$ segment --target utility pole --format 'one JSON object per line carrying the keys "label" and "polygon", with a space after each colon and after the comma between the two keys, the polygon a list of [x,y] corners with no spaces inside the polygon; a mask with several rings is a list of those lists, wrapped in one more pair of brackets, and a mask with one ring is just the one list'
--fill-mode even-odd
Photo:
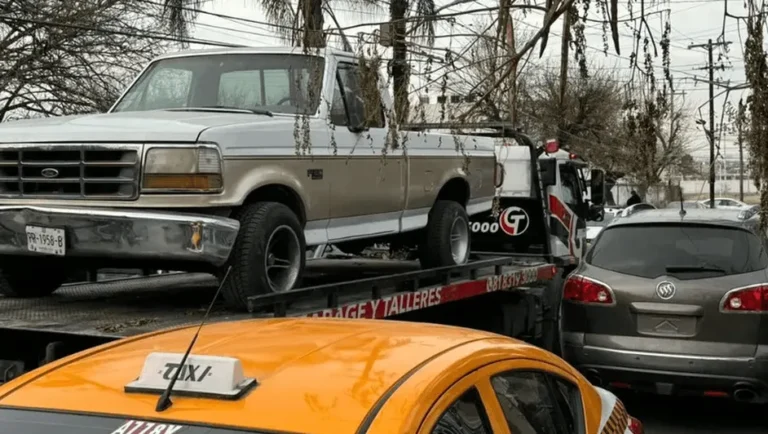
{"label": "utility pole", "polygon": [[[516,38],[515,38],[512,12],[510,8],[511,0],[500,0],[500,12],[501,16],[500,25],[504,26],[505,39],[507,48],[507,55],[510,60],[514,58],[516,54]],[[509,116],[512,126],[516,128],[517,122],[517,90],[518,62],[513,62],[510,66],[513,71],[509,79],[508,101],[509,107]]]}
{"label": "utility pole", "polygon": [[[672,91],[670,93],[670,131],[674,131],[674,123],[676,118],[674,109],[675,105],[675,96],[680,95],[685,97],[686,93],[685,91],[680,92]],[[667,174],[667,195],[666,200],[670,200],[672,189],[672,174],[668,169]],[[678,199],[683,201],[683,195],[682,190],[679,182],[677,191],[680,197]]]}
{"label": "utility pole", "polygon": [[739,200],[743,202],[744,200],[744,175],[743,152],[743,127],[745,108],[741,99],[740,99],[738,107],[737,119],[738,137],[739,161]]}
{"label": "utility pole", "polygon": [[705,69],[709,71],[709,127],[708,134],[710,149],[709,183],[710,201],[710,208],[715,208],[715,150],[714,121],[715,117],[714,108],[714,69],[725,69],[723,65],[717,66],[713,66],[713,48],[717,46],[727,46],[731,42],[715,42],[714,44],[710,38],[707,44],[693,44],[689,45],[688,49],[701,48],[707,48],[708,52],[708,66],[698,69]]}

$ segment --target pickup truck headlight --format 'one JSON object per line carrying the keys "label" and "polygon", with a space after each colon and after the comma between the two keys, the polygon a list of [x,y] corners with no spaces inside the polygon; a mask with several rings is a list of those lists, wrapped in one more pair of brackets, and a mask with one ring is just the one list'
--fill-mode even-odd
{"label": "pickup truck headlight", "polygon": [[143,172],[142,192],[220,192],[223,186],[221,157],[218,148],[214,146],[201,146],[197,147],[152,147],[146,153]]}

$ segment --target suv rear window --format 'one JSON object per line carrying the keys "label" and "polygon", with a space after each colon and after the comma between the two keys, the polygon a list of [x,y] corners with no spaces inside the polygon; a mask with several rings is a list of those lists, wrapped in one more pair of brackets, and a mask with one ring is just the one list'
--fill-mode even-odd
{"label": "suv rear window", "polygon": [[86,415],[66,413],[5,409],[0,409],[0,425],[3,433],[24,434],[156,434],[235,434],[256,433],[256,431],[236,430],[206,426],[187,425],[182,422],[152,421],[137,419]]}
{"label": "suv rear window", "polygon": [[674,225],[625,225],[610,227],[603,230],[585,259],[590,265],[617,272],[647,278],[654,278],[664,275],[673,275],[681,279],[691,279],[748,273],[764,269],[768,266],[768,259],[762,241],[754,234],[746,230],[719,226],[672,224]]}

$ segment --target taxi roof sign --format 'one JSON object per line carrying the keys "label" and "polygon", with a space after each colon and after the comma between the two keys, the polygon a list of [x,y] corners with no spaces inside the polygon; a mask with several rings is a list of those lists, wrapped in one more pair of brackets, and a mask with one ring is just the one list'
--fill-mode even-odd
{"label": "taxi roof sign", "polygon": [[[233,400],[238,399],[258,384],[255,379],[245,377],[241,362],[236,358],[216,356],[194,355],[190,353],[173,388],[173,394],[179,396],[187,396]],[[125,393],[141,393],[162,394],[167,388],[175,373],[179,368],[183,353],[150,353],[145,361],[139,378],[124,387]]]}

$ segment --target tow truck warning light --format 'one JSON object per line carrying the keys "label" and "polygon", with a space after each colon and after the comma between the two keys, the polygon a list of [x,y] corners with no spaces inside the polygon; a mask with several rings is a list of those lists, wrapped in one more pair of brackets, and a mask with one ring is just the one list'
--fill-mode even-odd
{"label": "tow truck warning light", "polygon": [[184,354],[178,353],[150,353],[145,360],[142,370],[138,379],[126,385],[124,389],[126,393],[137,393],[162,394],[167,388],[177,370],[181,370],[172,391],[172,395],[233,400],[238,399],[257,384],[255,379],[245,377],[241,362],[237,358],[214,356],[195,355],[190,354],[183,367],[179,365]]}
{"label": "tow truck warning light", "polygon": [[548,154],[553,154],[559,151],[560,147],[559,148],[559,143],[558,141],[554,139],[549,139],[545,144],[545,152]]}

